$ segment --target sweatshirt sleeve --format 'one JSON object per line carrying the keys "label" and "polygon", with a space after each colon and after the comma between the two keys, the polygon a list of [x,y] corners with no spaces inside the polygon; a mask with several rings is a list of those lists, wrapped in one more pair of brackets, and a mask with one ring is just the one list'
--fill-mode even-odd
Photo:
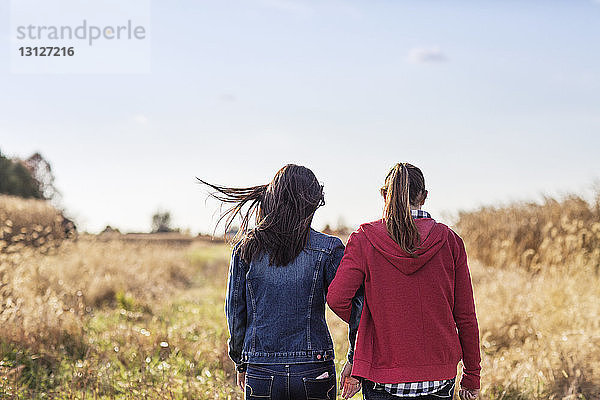
{"label": "sweatshirt sleeve", "polygon": [[362,252],[359,233],[355,232],[350,236],[341,262],[335,277],[329,287],[327,297],[327,302],[334,313],[347,323],[350,321],[352,308],[352,300],[360,287],[363,283],[365,278],[364,259],[362,256]]}
{"label": "sweatshirt sleeve", "polygon": [[480,360],[479,333],[470,274],[468,266],[466,253],[463,240],[455,234],[456,244],[454,259],[455,263],[455,279],[453,316],[457,326],[459,338],[462,349],[463,357],[463,374],[461,382],[461,386],[468,389],[479,389],[480,385]]}

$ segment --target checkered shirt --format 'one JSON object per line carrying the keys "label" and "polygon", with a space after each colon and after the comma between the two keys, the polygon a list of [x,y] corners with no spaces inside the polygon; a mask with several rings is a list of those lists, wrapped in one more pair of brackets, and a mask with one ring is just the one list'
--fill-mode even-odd
{"label": "checkered shirt", "polygon": [[416,219],[421,218],[431,218],[431,215],[426,211],[419,209],[414,209],[412,210],[411,211],[412,217]]}
{"label": "checkered shirt", "polygon": [[[392,395],[403,397],[416,397],[434,393],[438,391],[447,385],[453,385],[455,378],[446,380],[428,381],[390,384],[375,383],[374,389],[383,389]],[[416,219],[421,218],[431,218],[431,216],[428,212],[418,209],[414,210],[411,210],[412,217]]]}
{"label": "checkered shirt", "polygon": [[437,392],[448,385],[454,385],[455,378],[446,380],[428,381],[391,384],[387,384],[375,383],[374,390],[383,388],[387,392],[392,395],[402,397],[419,397]]}

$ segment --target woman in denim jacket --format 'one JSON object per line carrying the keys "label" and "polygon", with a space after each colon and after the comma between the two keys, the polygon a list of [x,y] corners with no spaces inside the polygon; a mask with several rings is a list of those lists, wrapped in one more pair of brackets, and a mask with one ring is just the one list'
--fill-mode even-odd
{"label": "woman in denim jacket", "polygon": [[[336,388],[333,344],[325,319],[325,299],[328,287],[333,279],[344,252],[344,246],[339,238],[323,234],[310,228],[315,211],[324,204],[323,187],[309,168],[290,164],[280,169],[269,184],[246,188],[229,188],[200,181],[215,190],[213,197],[233,205],[222,217],[227,217],[226,230],[237,216],[241,216],[241,225],[231,259],[225,308],[229,331],[229,355],[236,365],[238,386],[245,391],[245,399],[336,399]],[[357,297],[354,315],[359,319],[361,302]],[[351,337],[355,336],[358,321],[354,322]],[[248,222],[255,216],[255,226],[251,229]]]}

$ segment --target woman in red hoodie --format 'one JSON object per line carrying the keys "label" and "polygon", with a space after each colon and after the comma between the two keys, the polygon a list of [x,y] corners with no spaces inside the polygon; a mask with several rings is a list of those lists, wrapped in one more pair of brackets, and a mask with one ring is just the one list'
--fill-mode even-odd
{"label": "woman in red hoodie", "polygon": [[[463,359],[463,372],[459,394],[462,399],[472,400],[478,398],[480,383],[480,362],[479,335],[467,258],[462,238],[445,225],[437,222],[421,208],[427,196],[423,175],[420,169],[408,163],[394,165],[388,174],[381,192],[385,200],[384,219],[361,225],[350,237],[340,266],[328,292],[327,301],[333,311],[345,321],[349,321],[353,298],[357,290],[364,284],[365,296],[356,342],[353,364],[345,366],[342,376],[351,368],[351,375],[361,379],[365,399],[449,399],[453,397],[458,362]],[[345,387],[344,394],[356,392]]]}

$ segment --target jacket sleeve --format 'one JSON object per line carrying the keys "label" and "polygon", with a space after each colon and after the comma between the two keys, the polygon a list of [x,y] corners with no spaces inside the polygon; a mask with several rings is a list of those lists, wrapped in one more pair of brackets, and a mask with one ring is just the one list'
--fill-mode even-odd
{"label": "jacket sleeve", "polygon": [[324,285],[324,292],[327,296],[329,286],[333,280],[336,275],[340,262],[344,254],[344,246],[342,242],[339,238],[335,237],[332,240],[334,241],[333,245],[332,252],[325,266],[324,276],[325,280]]}
{"label": "jacket sleeve", "polygon": [[364,301],[364,285],[361,285],[352,300],[352,306],[350,319],[349,324],[349,350],[347,355],[347,359],[350,364],[353,364],[354,351],[356,343],[357,333],[359,325],[363,307]]}
{"label": "jacket sleeve", "polygon": [[477,322],[471,278],[467,262],[467,257],[463,241],[458,235],[454,234],[456,241],[456,251],[454,256],[455,266],[454,304],[453,315],[457,326],[460,343],[462,348],[463,370],[463,374],[461,382],[461,386],[468,389],[479,389],[480,385],[480,364],[481,358],[480,354],[478,322]]}
{"label": "jacket sleeve", "polygon": [[362,254],[359,233],[353,232],[349,239],[344,254],[337,272],[329,288],[327,296],[327,302],[334,313],[349,324],[351,317],[353,300],[358,290],[363,284],[365,276],[364,261]]}
{"label": "jacket sleeve", "polygon": [[[349,348],[347,358],[350,363],[353,363],[353,359],[355,344],[364,298],[364,290],[359,290],[353,298],[352,303],[351,315],[349,323]],[[336,275],[341,261],[344,254],[344,246],[339,238],[335,238],[335,242],[334,247],[330,261],[327,265],[325,273],[326,280],[325,289],[325,295],[328,291],[328,287],[331,283]]]}
{"label": "jacket sleeve", "polygon": [[241,356],[246,329],[247,312],[246,305],[246,270],[244,262],[241,260],[237,246],[233,250],[228,276],[227,291],[225,303],[225,311],[230,337],[228,341],[228,349],[229,357],[238,365],[242,364]]}

